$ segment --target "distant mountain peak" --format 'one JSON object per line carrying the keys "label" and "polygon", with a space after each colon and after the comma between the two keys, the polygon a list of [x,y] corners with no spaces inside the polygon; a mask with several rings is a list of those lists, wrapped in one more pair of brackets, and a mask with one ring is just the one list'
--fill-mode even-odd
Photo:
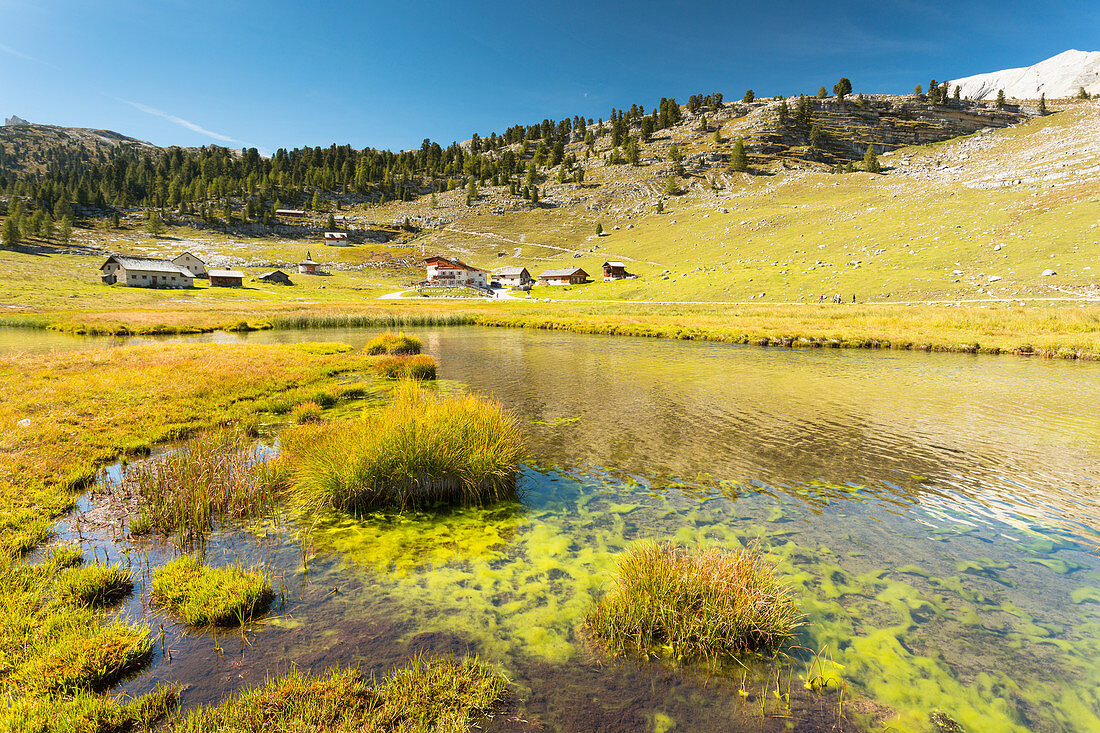
{"label": "distant mountain peak", "polygon": [[15,115],[6,118],[4,122],[5,126],[27,125],[31,124],[26,120],[21,118]]}
{"label": "distant mountain peak", "polygon": [[1044,93],[1050,99],[1073,97],[1082,87],[1090,94],[1100,93],[1100,51],[1087,52],[1071,49],[1030,66],[980,74],[949,81],[951,88],[959,85],[963,97],[975,99],[994,99],[1001,89],[1008,98],[1025,99],[1036,99]]}

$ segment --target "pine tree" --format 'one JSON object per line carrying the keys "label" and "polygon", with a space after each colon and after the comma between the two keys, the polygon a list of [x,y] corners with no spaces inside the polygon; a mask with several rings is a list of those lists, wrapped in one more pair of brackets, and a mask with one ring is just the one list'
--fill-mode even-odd
{"label": "pine tree", "polygon": [[1048,112],[1045,100],[1045,93],[1042,93],[1039,100],[1038,107],[1038,113],[1041,115],[1046,115]]}
{"label": "pine tree", "polygon": [[584,168],[577,168],[575,175],[575,181],[578,186],[582,186],[584,178],[585,170]]}
{"label": "pine tree", "polygon": [[751,103],[754,101],[755,97],[754,91],[752,89],[748,89],[745,93],[743,97],[743,102],[747,104],[747,103]]}
{"label": "pine tree", "polygon": [[330,213],[326,221],[325,227],[327,231],[334,231],[336,228],[336,223],[334,215]]}
{"label": "pine tree", "polygon": [[1081,86],[1076,96],[1077,99],[1082,100],[1089,100],[1090,96],[1083,86]]}
{"label": "pine tree", "polygon": [[478,190],[474,179],[472,177],[468,183],[466,191],[467,201],[468,203],[475,199],[479,196]]}
{"label": "pine tree", "polygon": [[789,117],[790,111],[787,101],[785,99],[780,102],[777,113],[780,125],[786,125]]}
{"label": "pine tree", "polygon": [[680,195],[682,192],[678,184],[675,176],[670,176],[667,180],[664,193],[670,195]]}
{"label": "pine tree", "polygon": [[744,146],[743,139],[739,139],[735,144],[731,154],[729,166],[730,170],[737,172],[746,172],[748,169],[748,161]]}
{"label": "pine tree", "polygon": [[996,100],[996,104],[998,109],[1004,109],[1006,105],[1005,93],[1002,88],[998,93]]}
{"label": "pine tree", "polygon": [[821,86],[818,91],[817,96],[822,99],[827,98],[828,94],[825,86]]}
{"label": "pine tree", "polygon": [[70,243],[72,230],[72,222],[70,216],[64,216],[61,220],[58,229],[58,234],[59,242],[66,245]]}
{"label": "pine tree", "polygon": [[959,102],[961,98],[961,87],[958,85],[956,85],[954,91],[954,99]]}
{"label": "pine tree", "polygon": [[923,94],[923,90],[922,85],[918,84],[917,84],[914,89],[914,95],[920,96]]}
{"label": "pine tree", "polygon": [[598,222],[596,228],[596,235],[599,236],[604,232],[603,228],[602,223]]}
{"label": "pine tree", "polygon": [[628,162],[633,166],[640,166],[640,149],[636,140],[632,139],[627,143],[626,150],[626,157]]}
{"label": "pine tree", "polygon": [[810,131],[809,140],[811,149],[816,150],[820,150],[820,147],[823,140],[823,134],[821,128],[815,124]]}
{"label": "pine tree", "polygon": [[852,85],[849,79],[843,76],[833,87],[833,91],[839,101],[843,102],[844,98],[852,92]]}
{"label": "pine tree", "polygon": [[880,165],[873,145],[868,145],[863,161],[864,166],[864,170],[870,173],[880,173]]}
{"label": "pine tree", "polygon": [[315,211],[319,211],[321,208],[321,199],[319,190],[315,190],[311,199],[310,208]]}
{"label": "pine tree", "polygon": [[146,223],[146,232],[155,237],[161,236],[165,231],[165,226],[162,219],[156,211],[150,211]]}
{"label": "pine tree", "polygon": [[[436,193],[433,191],[430,197],[429,206],[433,209],[437,208],[438,204]],[[512,185],[512,193],[515,194],[514,187],[514,182]]]}
{"label": "pine tree", "polygon": [[664,207],[663,200],[658,200],[656,208],[657,213],[663,213],[664,209]]}
{"label": "pine tree", "polygon": [[21,239],[18,222],[13,216],[9,215],[5,220],[2,232],[3,245],[10,249],[17,247],[20,243]]}
{"label": "pine tree", "polygon": [[536,205],[540,204],[539,203],[539,191],[537,186],[531,186],[530,192],[531,194],[531,202]]}
{"label": "pine tree", "polygon": [[681,161],[683,157],[677,146],[674,143],[670,148],[668,152],[668,159],[673,162],[677,163]]}
{"label": "pine tree", "polygon": [[713,141],[715,145],[721,145],[724,141],[721,134],[721,124],[716,129],[713,136]]}

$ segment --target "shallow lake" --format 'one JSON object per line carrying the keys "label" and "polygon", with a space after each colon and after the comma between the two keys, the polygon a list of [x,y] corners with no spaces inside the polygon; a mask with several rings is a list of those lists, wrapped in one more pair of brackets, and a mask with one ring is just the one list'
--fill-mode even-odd
{"label": "shallow lake", "polygon": [[[124,612],[166,629],[152,666],[121,687],[136,694],[165,679],[189,685],[185,706],[211,701],[292,663],[307,668],[357,664],[380,675],[415,651],[474,653],[503,667],[514,684],[513,709],[487,727],[502,730],[738,730],[827,729],[843,716],[847,727],[938,731],[930,716],[941,712],[971,731],[1100,731],[1100,400],[1100,365],[1010,357],[834,350],[797,350],[463,327],[413,330],[440,364],[441,386],[494,396],[518,415],[527,432],[532,461],[522,469],[519,504],[433,516],[339,517],[313,527],[308,546],[293,512],[260,530],[226,530],[214,535],[207,550],[214,563],[242,557],[273,569],[282,600],[264,620],[220,635],[189,633],[149,607],[147,574]],[[758,539],[794,584],[806,619],[795,660],[719,679],[604,658],[587,645],[578,629],[592,597],[608,587],[618,552],[643,537],[737,546]],[[377,329],[201,335],[181,340],[264,342],[331,340],[360,345]],[[168,547],[113,542],[89,525],[79,535],[113,557],[126,555],[143,574],[172,554]],[[816,696],[801,685],[811,664],[842,681],[843,689]],[[24,332],[24,346],[0,339],[0,349],[33,349],[34,332]],[[48,349],[74,345],[51,334]],[[78,345],[122,343],[82,339]]]}

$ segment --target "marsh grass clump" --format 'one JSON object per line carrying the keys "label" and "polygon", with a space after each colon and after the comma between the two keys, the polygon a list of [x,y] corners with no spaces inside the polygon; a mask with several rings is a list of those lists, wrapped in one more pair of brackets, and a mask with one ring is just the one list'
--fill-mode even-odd
{"label": "marsh grass clump", "polygon": [[321,406],[314,402],[305,402],[296,406],[291,413],[291,417],[292,421],[298,424],[317,423],[321,421],[322,417],[322,413]]}
{"label": "marsh grass clump", "polygon": [[270,585],[262,573],[254,570],[246,570],[239,565],[233,565],[223,568],[208,568],[191,556],[184,556],[171,561],[155,571],[152,586],[152,594],[155,600],[190,625],[201,626],[240,624],[265,610],[273,595]]}
{"label": "marsh grass clump", "polygon": [[490,667],[475,659],[436,659],[418,656],[380,682],[365,679],[357,669],[314,676],[293,670],[282,676],[268,680],[262,687],[231,697],[216,705],[192,712],[176,729],[188,733],[231,733],[265,730],[362,731],[402,731],[431,733],[456,733],[469,730],[501,701],[506,691],[506,680]]}
{"label": "marsh grass clump", "polygon": [[409,508],[440,503],[479,504],[515,497],[517,468],[525,449],[518,422],[496,403],[472,396],[451,397],[423,392],[413,384],[398,386],[390,403],[366,413],[363,418],[316,427],[303,427],[283,438],[293,484],[315,508],[331,508],[343,511],[384,507]]}
{"label": "marsh grass clump", "polygon": [[124,492],[137,497],[138,515],[131,525],[131,530],[156,531],[167,535],[174,533],[181,545],[201,539],[218,519],[252,516],[267,510],[275,499],[276,489],[263,479],[266,460],[254,451],[248,437],[236,430],[213,430],[198,435],[182,443],[176,450],[129,467],[123,478],[121,487]]}
{"label": "marsh grass clump", "polygon": [[0,713],[0,727],[22,733],[48,733],[59,730],[94,733],[112,733],[130,731],[153,730],[157,723],[178,709],[180,694],[179,687],[160,684],[152,691],[135,699],[128,700],[81,691],[68,694],[50,694],[19,699],[13,702],[6,714]]}
{"label": "marsh grass clump", "polygon": [[776,577],[774,565],[755,545],[735,552],[715,547],[683,548],[670,543],[642,542],[631,549],[619,563],[615,587],[593,605],[584,621],[592,637],[611,653],[653,655],[673,661],[717,661],[742,654],[775,651],[789,642],[803,617],[795,605],[790,588]]}
{"label": "marsh grass clump", "polygon": [[80,690],[101,690],[128,673],[141,667],[148,658],[153,647],[148,628],[132,626],[119,622],[104,626],[76,615],[58,616],[56,609],[50,615],[51,619],[65,627],[61,632],[54,630],[52,642],[21,666],[14,676],[15,681],[37,693],[65,692],[69,693]]}
{"label": "marsh grass clump", "polygon": [[428,380],[436,378],[437,365],[434,359],[427,355],[395,355],[382,357],[374,363],[374,369],[379,376],[390,379]]}
{"label": "marsh grass clump", "polygon": [[415,355],[421,353],[422,343],[418,337],[406,335],[402,332],[396,334],[387,332],[371,339],[364,348],[368,354],[374,355],[387,354],[394,355],[398,354]]}
{"label": "marsh grass clump", "polygon": [[130,594],[133,589],[133,581],[130,573],[115,565],[105,565],[98,563],[77,567],[72,567],[65,570],[58,576],[55,586],[61,599],[70,603],[78,603],[89,606],[100,607],[111,605]]}

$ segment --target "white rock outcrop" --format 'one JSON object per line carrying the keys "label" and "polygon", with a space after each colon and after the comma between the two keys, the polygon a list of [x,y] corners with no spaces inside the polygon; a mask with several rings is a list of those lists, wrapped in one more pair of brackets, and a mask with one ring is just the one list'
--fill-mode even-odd
{"label": "white rock outcrop", "polygon": [[961,87],[961,96],[973,99],[996,99],[999,90],[1003,90],[1007,98],[1024,99],[1038,99],[1042,93],[1049,99],[1072,97],[1083,87],[1090,94],[1100,93],[1100,51],[1089,52],[1068,50],[1055,56],[1028,67],[1009,69],[970,76],[950,81],[949,88],[953,91],[956,86]]}

